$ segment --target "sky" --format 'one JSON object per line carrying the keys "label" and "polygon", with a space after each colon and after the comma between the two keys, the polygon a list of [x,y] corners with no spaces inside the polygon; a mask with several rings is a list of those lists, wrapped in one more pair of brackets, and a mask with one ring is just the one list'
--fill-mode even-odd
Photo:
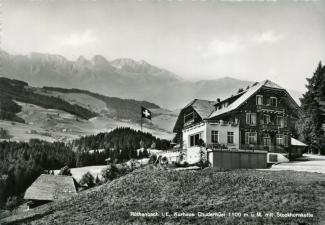
{"label": "sky", "polygon": [[245,80],[259,81],[269,79],[289,89],[304,90],[306,82],[306,77],[311,77],[320,59],[325,63],[325,1],[298,0],[294,1],[258,0],[233,0],[124,0],[2,0],[2,25],[1,48],[11,54],[28,54],[32,52],[58,54],[75,61],[80,55],[90,58],[95,55],[100,54],[111,60],[118,58],[132,58],[136,60],[144,60],[159,67],[170,70],[185,79],[190,80],[215,79],[227,76]]}

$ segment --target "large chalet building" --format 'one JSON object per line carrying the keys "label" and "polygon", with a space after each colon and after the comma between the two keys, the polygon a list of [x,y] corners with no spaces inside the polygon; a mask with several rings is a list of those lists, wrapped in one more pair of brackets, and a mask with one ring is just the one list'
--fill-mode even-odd
{"label": "large chalet building", "polygon": [[271,81],[267,80],[259,83],[256,83],[246,90],[223,100],[210,101],[195,99],[182,109],[174,127],[174,131],[179,142],[184,150],[186,150],[187,158],[189,162],[197,160],[199,148],[198,146],[203,144],[210,149],[246,150],[260,150],[277,153],[290,153],[291,139],[291,129],[297,120],[300,109],[298,105],[295,101],[285,89]]}

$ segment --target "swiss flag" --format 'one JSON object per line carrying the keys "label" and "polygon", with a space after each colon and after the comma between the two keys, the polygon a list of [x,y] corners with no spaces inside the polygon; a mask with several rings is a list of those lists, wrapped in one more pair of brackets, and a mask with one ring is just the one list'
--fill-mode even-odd
{"label": "swiss flag", "polygon": [[151,120],[152,113],[151,112],[151,111],[143,107],[141,107],[141,114],[142,118],[150,119]]}

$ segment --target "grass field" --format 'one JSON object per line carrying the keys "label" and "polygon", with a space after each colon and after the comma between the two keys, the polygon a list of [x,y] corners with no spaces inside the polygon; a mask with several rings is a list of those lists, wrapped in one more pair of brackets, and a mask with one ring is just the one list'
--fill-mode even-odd
{"label": "grass field", "polygon": [[[46,109],[36,105],[19,102],[15,102],[22,107],[22,111],[17,115],[25,120],[26,123],[22,123],[0,120],[0,128],[7,130],[12,137],[11,141],[27,141],[33,138],[35,138],[51,142],[58,141],[65,141],[79,138],[80,136],[96,134],[100,132],[108,132],[118,127],[129,127],[136,130],[140,130],[141,128],[140,124],[130,121],[123,121],[101,116],[95,117],[88,120],[80,119],[77,120],[76,116],[61,110],[51,109]],[[159,115],[155,120],[153,125],[143,124],[143,132],[148,132],[157,137],[170,140],[175,136],[172,132],[164,129],[172,129],[170,123],[172,125],[174,116],[164,115]],[[94,101],[92,106],[98,108],[98,110],[102,109],[101,102]],[[169,126],[163,126],[161,119],[162,117],[166,118],[163,122],[169,123]],[[162,108],[160,113],[166,112]]]}
{"label": "grass field", "polygon": [[[102,179],[101,175],[101,171],[106,167],[108,166],[104,165],[100,165],[98,166],[91,166],[75,168],[71,168],[70,171],[73,177],[74,178],[79,182],[84,174],[88,172],[90,172],[94,177],[95,179],[97,176],[101,179]],[[58,174],[60,170],[56,170],[53,172],[57,175]]]}
{"label": "grass field", "polygon": [[[204,224],[248,224],[252,225],[261,224],[324,224],[325,176],[320,174],[285,171],[275,171],[237,170],[223,172],[213,168],[209,168],[201,171],[168,171],[145,168],[136,171],[112,182],[81,193],[73,198],[43,206],[38,209],[30,211],[26,214],[19,215],[3,220],[3,224],[87,224]],[[314,216],[309,218],[291,217],[283,217],[288,213],[308,213]],[[153,213],[152,216],[131,216],[130,212]],[[198,216],[198,212],[209,213],[220,213],[219,216]],[[273,217],[265,215],[267,213],[274,213]]]}

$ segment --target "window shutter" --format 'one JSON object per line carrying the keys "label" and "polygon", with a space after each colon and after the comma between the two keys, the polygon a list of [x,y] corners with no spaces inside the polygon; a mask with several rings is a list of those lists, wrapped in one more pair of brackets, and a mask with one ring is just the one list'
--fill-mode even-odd
{"label": "window shutter", "polygon": [[250,118],[250,113],[246,113],[246,124],[249,124],[250,123],[250,119],[249,116]]}
{"label": "window shutter", "polygon": [[284,127],[287,127],[287,117],[285,117],[283,118],[284,122]]}
{"label": "window shutter", "polygon": [[245,132],[245,144],[249,144],[248,138],[249,132]]}

